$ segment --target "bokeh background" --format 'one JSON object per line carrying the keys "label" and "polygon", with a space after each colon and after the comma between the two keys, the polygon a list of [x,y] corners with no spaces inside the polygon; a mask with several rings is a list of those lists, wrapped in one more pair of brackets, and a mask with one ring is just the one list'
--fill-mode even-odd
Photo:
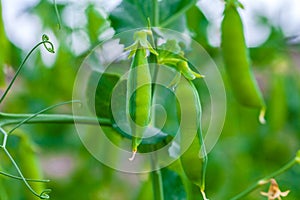
{"label": "bokeh background", "polygon": [[[256,119],[259,111],[243,107],[237,103],[233,96],[224,70],[220,48],[220,27],[224,5],[224,1],[214,0],[201,0],[186,13],[165,27],[191,35],[199,43],[203,46],[214,60],[222,73],[227,93],[227,115],[221,137],[209,157],[207,180],[207,194],[212,199],[228,199],[238,193],[263,176],[276,170],[293,158],[300,145],[300,2],[296,0],[277,0],[241,1],[246,9],[240,11],[244,21],[246,39],[254,72],[267,104],[266,125],[260,125]],[[85,57],[93,47],[118,32],[147,25],[146,17],[151,16],[151,3],[140,0],[112,1],[72,1],[64,0],[56,2],[61,20],[61,28],[59,29],[53,1],[47,0],[1,0],[2,11],[0,25],[4,30],[0,29],[0,39],[5,46],[1,47],[0,60],[4,66],[6,83],[11,79],[15,71],[29,50],[40,41],[43,33],[47,34],[55,45],[56,53],[50,54],[42,48],[31,56],[5,101],[0,106],[1,112],[18,113],[33,113],[56,103],[72,99],[72,89],[77,70]],[[152,186],[149,174],[128,174],[115,171],[103,165],[89,154],[80,141],[72,124],[38,124],[23,126],[17,133],[27,135],[38,156],[44,177],[51,180],[46,187],[52,189],[51,200],[69,199],[152,199]],[[0,197],[14,200],[35,199],[22,182],[0,176]],[[300,166],[296,166],[277,178],[282,190],[291,190],[290,195],[284,199],[300,199]],[[177,175],[169,169],[162,169],[166,199],[185,199],[182,183]],[[190,1],[186,0],[160,0],[161,23],[174,15]],[[17,162],[29,162],[21,156],[26,151],[18,137],[11,136],[7,147],[14,153]],[[0,168],[15,174],[14,169],[3,153],[0,153]],[[71,113],[71,105],[66,105],[50,111],[49,113]],[[257,190],[244,199],[264,199]],[[1,92],[5,88],[2,82]],[[268,190],[266,185],[262,190]]]}

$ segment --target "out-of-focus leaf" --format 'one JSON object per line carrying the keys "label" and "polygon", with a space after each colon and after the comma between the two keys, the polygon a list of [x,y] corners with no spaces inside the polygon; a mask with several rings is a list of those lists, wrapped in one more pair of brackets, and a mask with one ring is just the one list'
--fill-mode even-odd
{"label": "out-of-focus leaf", "polygon": [[3,86],[4,86],[5,82],[4,67],[6,63],[7,63],[10,58],[10,47],[9,42],[6,36],[5,30],[4,29],[4,25],[2,17],[2,5],[0,1],[0,45],[1,49],[0,58],[0,87]]}
{"label": "out-of-focus leaf", "polygon": [[207,19],[204,15],[196,5],[194,5],[188,10],[186,14],[188,27],[189,29],[192,33],[192,37],[198,42],[206,49],[208,49],[210,46],[208,42],[207,35],[207,28],[209,23]]}
{"label": "out-of-focus leaf", "polygon": [[108,27],[109,29],[109,24],[101,13],[96,10],[94,6],[90,5],[86,10],[86,14],[88,23],[87,25],[87,29],[90,39],[91,43],[94,44],[98,42],[98,38],[100,34],[106,30]]}
{"label": "out-of-focus leaf", "polygon": [[[153,26],[155,26],[154,21],[154,8],[153,1],[133,0],[123,0],[121,4],[115,9],[114,9],[110,15],[110,19],[113,27],[118,33],[124,31],[136,28],[147,27],[148,23],[146,18],[149,18]],[[184,6],[193,0],[165,0],[163,1],[158,1],[159,17],[158,22],[158,26],[169,18],[174,15],[181,10]],[[172,28],[176,30],[181,31],[185,30],[185,23],[186,25],[185,19],[183,14],[167,26],[167,28]]]}
{"label": "out-of-focus leaf", "polygon": [[149,179],[145,182],[144,183],[142,186],[137,198],[135,199],[140,200],[153,200],[153,194],[152,183],[150,178],[147,178]]}
{"label": "out-of-focus leaf", "polygon": [[[30,139],[27,135],[19,131],[18,135],[20,138],[19,146],[18,147],[19,151],[18,152],[19,164],[20,168],[23,173],[24,177],[29,177],[33,179],[43,179],[42,169],[41,166],[37,153],[36,146]],[[30,183],[31,187],[39,194],[46,189],[46,187],[45,183]],[[33,195],[31,191],[29,191],[26,187],[26,191],[25,194],[27,199],[39,199],[39,198]]]}
{"label": "out-of-focus leaf", "polygon": [[187,195],[184,188],[182,181],[179,175],[176,173],[172,171],[167,169],[168,168],[164,168],[161,170],[163,183],[164,197],[166,199],[183,200],[187,199]]}
{"label": "out-of-focus leaf", "polygon": [[[0,180],[0,199],[3,200],[8,200],[8,198],[7,194],[6,189],[3,182],[4,182],[1,178]],[[1,171],[1,167],[0,169]]]}
{"label": "out-of-focus leaf", "polygon": [[[111,119],[112,117],[111,108],[110,106],[112,91],[119,79],[120,78],[116,75],[106,73],[102,74],[96,71],[92,73],[88,83],[87,94],[89,103],[87,103],[91,106],[95,106],[96,114],[99,117],[107,118]],[[96,83],[97,84],[96,93],[94,94],[90,93],[93,92],[90,88],[94,87]],[[91,95],[92,96],[95,95],[95,105],[92,105],[93,99],[91,99]],[[91,108],[92,111],[95,108]]]}
{"label": "out-of-focus leaf", "polygon": [[[58,21],[53,2],[53,0],[49,1],[39,1],[39,3],[33,7],[30,7],[26,10],[25,11],[36,14],[36,15],[40,17],[43,22],[42,26],[46,28],[50,28],[53,30],[59,30],[58,27]],[[57,6],[58,11],[60,14],[62,10],[65,6],[64,4],[59,3]],[[57,4],[57,1],[56,2]],[[46,11],[48,12],[45,12]]]}
{"label": "out-of-focus leaf", "polygon": [[250,48],[250,58],[254,65],[262,66],[266,66],[272,62],[272,61],[278,57],[278,54],[282,54],[283,50],[285,50],[286,44],[282,30],[274,27],[271,27],[271,32],[268,38],[263,44],[258,47],[252,48]]}

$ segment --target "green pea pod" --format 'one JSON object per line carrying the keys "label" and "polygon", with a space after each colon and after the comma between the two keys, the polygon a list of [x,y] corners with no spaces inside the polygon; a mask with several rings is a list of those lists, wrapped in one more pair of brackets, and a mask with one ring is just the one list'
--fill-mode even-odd
{"label": "green pea pod", "polygon": [[176,93],[177,97],[181,99],[188,98],[186,103],[180,105],[184,111],[185,115],[180,117],[189,117],[188,121],[189,120],[195,122],[196,126],[188,126],[184,128],[185,124],[180,124],[181,132],[181,136],[180,140],[181,146],[182,148],[195,132],[197,132],[191,144],[183,154],[180,158],[183,169],[186,175],[190,181],[199,187],[204,199],[206,199],[204,191],[205,189],[205,178],[207,162],[207,157],[201,130],[201,106],[199,97],[196,89],[192,82],[182,78],[178,85],[176,89]]}
{"label": "green pea pod", "polygon": [[151,101],[151,77],[148,65],[146,54],[146,50],[138,47],[133,58],[128,78],[127,85],[127,94],[129,118],[130,122],[132,120],[131,126],[132,136],[132,145],[133,157],[130,159],[133,159],[139,145],[140,145],[145,128],[149,123],[150,119]]}
{"label": "green pea pod", "polygon": [[[19,166],[23,173],[24,177],[26,177],[34,179],[42,179],[43,177],[40,162],[37,156],[35,144],[31,142],[29,138],[24,134],[23,134],[19,132],[16,134],[20,137],[19,148],[18,156]],[[45,183],[37,182],[32,182],[30,184],[33,190],[37,192],[39,194],[43,192],[46,188]],[[26,199],[39,199],[41,198],[35,196],[28,190],[26,190],[25,192]]]}
{"label": "green pea pod", "polygon": [[259,121],[262,123],[266,123],[264,118],[266,106],[259,88],[256,81],[250,68],[250,63],[248,55],[248,50],[246,46],[242,23],[241,18],[237,10],[236,2],[228,1],[225,8],[224,12],[224,16],[221,27],[222,34],[221,39],[222,40],[221,44],[226,71],[234,94],[237,99],[241,104],[249,107],[260,108],[261,110],[259,117]]}

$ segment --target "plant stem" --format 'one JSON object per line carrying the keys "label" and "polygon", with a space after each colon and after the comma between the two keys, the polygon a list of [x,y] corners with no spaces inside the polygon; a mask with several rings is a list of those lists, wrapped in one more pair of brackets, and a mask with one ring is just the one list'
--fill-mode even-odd
{"label": "plant stem", "polygon": [[[18,180],[23,180],[22,177],[17,176],[13,175],[3,172],[0,171],[0,175],[6,176],[10,178],[12,178]],[[46,180],[32,179],[25,178],[26,181],[31,182],[50,182],[50,180]]]}
{"label": "plant stem", "polygon": [[[30,120],[25,122],[26,123],[55,123],[66,124],[70,124],[74,123],[75,120],[77,123],[95,125],[110,126],[112,125],[110,119],[104,118],[98,118],[83,116],[76,116],[65,114],[41,114]],[[12,114],[4,113],[0,112],[0,125],[1,127],[9,125],[18,124],[28,118],[32,116],[32,114]]]}
{"label": "plant stem", "polygon": [[192,0],[191,2],[187,4],[183,7],[177,12],[171,16],[159,25],[162,27],[165,27],[172,23],[174,21],[178,18],[184,13],[188,10],[194,5],[197,3],[197,0]]}
{"label": "plant stem", "polygon": [[161,172],[159,169],[151,172],[152,184],[154,196],[154,200],[164,200],[163,188],[163,184],[162,179]]}
{"label": "plant stem", "polygon": [[271,174],[266,176],[259,180],[248,188],[231,199],[232,200],[236,200],[241,199],[246,196],[253,191],[269,182],[269,179],[273,178],[283,173],[289,169],[294,166],[294,165],[299,163],[298,157],[295,158],[283,166],[283,167]]}
{"label": "plant stem", "polygon": [[153,0],[153,6],[154,10],[153,15],[154,13],[153,17],[154,15],[153,23],[154,27],[158,27],[159,25],[159,7],[158,0]]}

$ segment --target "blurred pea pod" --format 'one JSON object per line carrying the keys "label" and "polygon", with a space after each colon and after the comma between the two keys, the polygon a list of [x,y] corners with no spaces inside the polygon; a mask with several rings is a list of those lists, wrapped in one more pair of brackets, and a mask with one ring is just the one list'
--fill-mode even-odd
{"label": "blurred pea pod", "polygon": [[[191,121],[196,123],[196,127],[180,123],[181,132],[180,143],[181,147],[185,146],[187,141],[189,141],[191,136],[193,136],[196,130],[196,135],[193,139],[192,143],[182,155],[180,158],[183,169],[186,175],[190,181],[199,187],[203,197],[203,199],[206,199],[206,196],[204,192],[205,188],[205,178],[207,162],[207,155],[205,149],[201,128],[201,106],[199,97],[196,89],[192,82],[181,78],[181,79],[176,89],[176,96],[180,99],[188,98],[186,103],[180,102],[181,110],[183,109],[186,116],[180,115],[181,118],[186,117]],[[195,119],[192,118],[195,117]]]}
{"label": "blurred pea pod", "polygon": [[288,108],[287,103],[286,87],[285,80],[286,76],[284,74],[286,73],[279,73],[273,74],[272,78],[271,85],[270,97],[268,103],[268,111],[269,109],[268,115],[268,119],[271,129],[272,132],[276,132],[282,129],[284,126],[287,119]]}
{"label": "blurred pea pod", "polygon": [[131,49],[129,57],[134,56],[131,64],[127,82],[127,102],[128,116],[130,123],[132,134],[132,147],[133,155],[129,160],[133,160],[138,147],[141,144],[143,135],[146,127],[150,122],[151,108],[151,76],[148,64],[147,55],[146,50],[150,50],[153,54],[157,54],[151,46],[147,39],[147,34],[153,34],[148,30],[143,30],[135,33],[134,36],[135,43],[126,49]]}
{"label": "blurred pea pod", "polygon": [[241,18],[236,8],[242,5],[235,0],[228,0],[226,4],[224,12],[224,16],[221,27],[221,44],[226,71],[234,94],[237,99],[241,104],[249,107],[260,108],[259,122],[266,123],[264,118],[266,107],[261,92],[250,68],[250,62],[247,49],[243,30],[243,26]]}
{"label": "blurred pea pod", "polygon": [[[4,183],[4,180],[0,179],[0,199],[3,200],[8,200],[8,197]],[[0,169],[1,171],[1,167]]]}
{"label": "blurred pea pod", "polygon": [[0,45],[1,49],[0,58],[0,88],[2,85],[3,87],[5,83],[4,68],[5,64],[9,61],[10,55],[10,47],[9,42],[6,35],[4,28],[4,25],[2,17],[2,5],[0,0]]}
{"label": "blurred pea pod", "polygon": [[[18,154],[18,160],[19,166],[23,173],[24,177],[26,177],[34,179],[42,179],[43,175],[39,159],[37,155],[36,148],[35,144],[28,137],[28,136],[20,132],[15,133],[19,136],[20,140],[18,148],[19,149]],[[30,184],[33,190],[40,194],[44,191],[45,191],[46,187],[45,183],[39,182],[31,182]],[[26,189],[25,193],[26,199],[41,199],[38,197],[34,196],[32,192],[31,191]]]}

